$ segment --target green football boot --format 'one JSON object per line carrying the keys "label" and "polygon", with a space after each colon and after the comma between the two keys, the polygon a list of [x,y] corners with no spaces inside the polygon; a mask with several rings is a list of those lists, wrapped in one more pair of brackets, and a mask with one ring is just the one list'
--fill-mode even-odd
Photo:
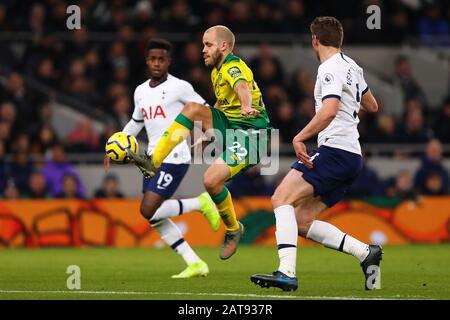
{"label": "green football boot", "polygon": [[203,215],[208,221],[213,231],[217,231],[219,229],[220,225],[221,218],[215,205],[209,194],[206,191],[198,196],[198,198],[200,202],[200,209]]}
{"label": "green football boot", "polygon": [[175,275],[172,275],[171,278],[185,279],[189,278],[200,277],[200,276],[205,277],[208,275],[209,271],[208,265],[203,261],[201,260],[198,262],[194,263],[187,266],[187,268],[180,273]]}

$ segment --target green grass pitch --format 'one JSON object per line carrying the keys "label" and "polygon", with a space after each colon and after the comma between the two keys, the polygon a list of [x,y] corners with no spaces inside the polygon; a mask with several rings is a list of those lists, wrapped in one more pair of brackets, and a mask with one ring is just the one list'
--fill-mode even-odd
{"label": "green grass pitch", "polygon": [[[278,261],[276,249],[271,247],[240,246],[236,255],[226,261],[221,261],[218,256],[219,248],[196,248],[196,252],[209,264],[210,273],[207,277],[190,279],[170,279],[171,275],[179,272],[185,267],[181,258],[169,249],[114,249],[110,248],[88,249],[72,249],[0,250],[0,299],[184,299],[224,299],[228,300],[255,299],[423,299],[450,299],[450,245],[417,245],[394,247],[385,247],[381,266],[382,274],[382,289],[369,292],[364,291],[363,275],[356,258],[322,247],[300,247],[298,253],[298,265],[299,289],[294,292],[284,292],[275,288],[263,289],[251,283],[249,279],[253,273],[271,273],[277,266]],[[78,265],[81,270],[81,290],[67,290],[66,281],[69,276],[66,272],[68,265]]]}

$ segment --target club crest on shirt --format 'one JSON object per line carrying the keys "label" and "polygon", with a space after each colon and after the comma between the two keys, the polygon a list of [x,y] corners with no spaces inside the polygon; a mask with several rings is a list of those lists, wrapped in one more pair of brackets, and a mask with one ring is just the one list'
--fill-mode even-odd
{"label": "club crest on shirt", "polygon": [[324,75],[322,82],[325,84],[331,84],[334,80],[334,78],[332,74],[328,73]]}
{"label": "club crest on shirt", "polygon": [[227,71],[232,78],[234,79],[240,76],[242,76],[242,74],[239,68],[237,67],[233,67],[229,69],[227,70],[229,71]]}

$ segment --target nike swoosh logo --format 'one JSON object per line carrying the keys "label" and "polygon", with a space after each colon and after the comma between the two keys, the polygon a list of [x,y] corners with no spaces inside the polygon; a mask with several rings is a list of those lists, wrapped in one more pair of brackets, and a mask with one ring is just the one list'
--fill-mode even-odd
{"label": "nike swoosh logo", "polygon": [[163,187],[157,186],[157,189],[165,189],[167,188]]}

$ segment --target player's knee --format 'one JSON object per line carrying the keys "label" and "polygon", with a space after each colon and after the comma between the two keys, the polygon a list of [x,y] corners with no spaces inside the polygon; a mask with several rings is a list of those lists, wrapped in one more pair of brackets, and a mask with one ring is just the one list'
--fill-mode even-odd
{"label": "player's knee", "polygon": [[271,201],[274,209],[275,208],[285,205],[289,205],[290,204],[286,196],[281,192],[280,192],[278,188],[277,188],[271,198]]}
{"label": "player's knee", "polygon": [[204,185],[206,190],[211,194],[216,194],[220,192],[221,190],[221,184],[219,180],[213,176],[211,175],[206,175],[205,173],[203,180]]}
{"label": "player's knee", "polygon": [[190,117],[196,116],[201,110],[202,106],[197,103],[191,102],[187,102],[189,103],[186,103],[183,109],[182,113]]}
{"label": "player's knee", "polygon": [[152,218],[155,213],[157,208],[156,208],[150,203],[146,201],[142,201],[140,208],[140,212],[142,216],[148,220]]}
{"label": "player's knee", "polygon": [[217,183],[214,178],[209,176],[205,175],[203,179],[203,181],[205,188],[208,192],[212,191],[216,186]]}

